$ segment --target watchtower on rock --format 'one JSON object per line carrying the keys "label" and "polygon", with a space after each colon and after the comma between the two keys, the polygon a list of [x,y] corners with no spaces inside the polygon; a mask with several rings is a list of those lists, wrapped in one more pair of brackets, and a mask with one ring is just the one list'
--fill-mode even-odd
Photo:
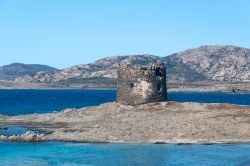
{"label": "watchtower on rock", "polygon": [[164,65],[165,64],[151,64],[147,66],[127,64],[121,64],[123,65],[119,65],[117,72],[117,95],[116,102],[127,105],[135,105],[144,104],[152,102],[156,102],[165,101],[166,99],[166,69]]}

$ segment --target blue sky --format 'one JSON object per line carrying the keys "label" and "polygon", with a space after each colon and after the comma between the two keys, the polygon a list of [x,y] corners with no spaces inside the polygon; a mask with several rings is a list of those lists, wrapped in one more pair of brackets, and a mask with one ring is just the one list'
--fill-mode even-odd
{"label": "blue sky", "polygon": [[233,45],[250,48],[250,0],[78,0],[0,0],[0,66],[14,62],[47,64],[59,68],[63,68],[78,64],[88,63],[103,57],[116,55],[149,54],[164,56],[190,48],[197,47],[208,44],[214,44]]}

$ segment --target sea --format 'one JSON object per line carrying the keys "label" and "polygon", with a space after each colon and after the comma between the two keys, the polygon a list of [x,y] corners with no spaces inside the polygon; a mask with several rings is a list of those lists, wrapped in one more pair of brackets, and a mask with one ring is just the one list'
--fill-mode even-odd
{"label": "sea", "polygon": [[[228,144],[206,145],[188,145],[166,144],[101,144],[58,142],[30,143],[20,143],[0,142],[0,166],[48,166],[52,165],[73,166],[124,166],[165,166],[172,165],[177,166],[186,165],[190,166],[197,165],[242,166],[250,166],[250,144]],[[22,115],[36,113],[42,113],[57,112],[63,109],[70,108],[76,108],[99,105],[103,103],[115,101],[116,90],[0,90],[0,114],[5,115]],[[228,103],[246,106],[250,106],[250,94],[211,93],[181,93],[167,93],[168,100],[172,101],[185,102]],[[8,131],[0,127],[0,134],[7,135],[12,132],[24,132],[28,129],[22,126],[7,126],[12,130]]]}

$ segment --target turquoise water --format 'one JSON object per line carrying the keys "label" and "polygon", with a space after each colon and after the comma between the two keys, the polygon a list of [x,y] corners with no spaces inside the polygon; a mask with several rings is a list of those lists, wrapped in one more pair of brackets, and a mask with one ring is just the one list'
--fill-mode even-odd
{"label": "turquoise water", "polygon": [[[140,144],[93,144],[71,143],[54,142],[40,143],[8,143],[0,142],[0,166],[27,166],[34,166],[38,165],[45,166],[52,165],[75,166],[87,165],[108,166],[135,166],[140,165],[144,166],[193,165],[201,165],[242,166],[250,165],[250,145],[241,144],[233,145],[162,145]],[[44,113],[58,111],[65,108],[73,107],[80,108],[78,107],[98,105],[105,102],[111,102],[115,100],[116,90],[24,90],[0,90],[0,114],[11,115],[16,115],[34,113]],[[168,99],[173,101],[192,102],[226,103],[230,103],[244,105],[250,105],[250,94],[235,94],[213,93],[168,93]],[[29,129],[21,126],[0,126],[0,133],[7,135],[9,134],[18,133],[20,134],[25,132]]]}
{"label": "turquoise water", "polygon": [[135,166],[139,165],[146,166],[191,165],[195,165],[199,166],[203,165],[234,166],[246,166],[250,164],[250,145],[165,145],[135,144],[131,145],[127,144],[97,144],[63,143],[53,143],[49,142],[47,143],[39,143],[35,144],[25,143],[1,143],[0,150],[0,165],[10,165],[21,166],[26,165],[30,166],[39,165],[43,166],[52,165],[75,166],[89,165],[106,166]]}

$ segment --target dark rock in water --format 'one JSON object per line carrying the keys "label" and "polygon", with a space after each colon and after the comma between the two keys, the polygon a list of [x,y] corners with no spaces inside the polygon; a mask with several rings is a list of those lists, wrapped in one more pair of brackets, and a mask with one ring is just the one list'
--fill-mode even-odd
{"label": "dark rock in water", "polygon": [[0,127],[0,130],[7,130],[9,128],[5,127]]}
{"label": "dark rock in water", "polygon": [[232,92],[235,93],[239,92],[241,90],[237,87],[233,86],[232,88]]}

